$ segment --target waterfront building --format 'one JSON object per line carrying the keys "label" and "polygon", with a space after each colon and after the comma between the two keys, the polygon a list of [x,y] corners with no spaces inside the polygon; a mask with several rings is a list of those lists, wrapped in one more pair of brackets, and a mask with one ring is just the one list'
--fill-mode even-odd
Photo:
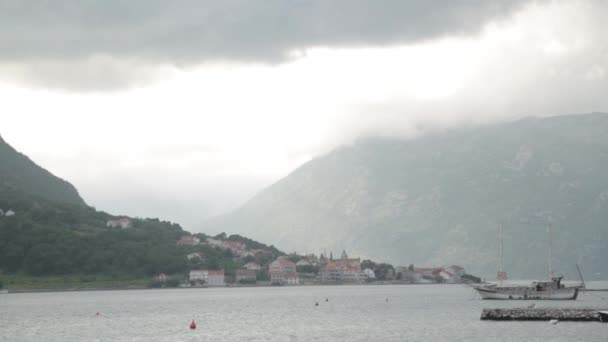
{"label": "waterfront building", "polygon": [[225,277],[224,270],[209,270],[208,272],[207,285],[210,286],[225,286],[225,282],[224,279]]}
{"label": "waterfront building", "polygon": [[207,277],[207,270],[196,270],[196,269],[190,271],[189,278],[190,281],[206,281]]}
{"label": "waterfront building", "polygon": [[274,285],[297,285],[300,283],[299,280],[299,275],[296,273],[289,273],[277,271],[271,271],[270,273],[271,283]]}
{"label": "waterfront building", "polygon": [[201,282],[209,286],[225,286],[224,277],[224,270],[191,270],[189,277],[190,281]]}
{"label": "waterfront building", "polygon": [[242,269],[236,271],[236,281],[237,283],[242,281],[249,282],[255,282],[256,280],[256,271],[254,270]]}
{"label": "waterfront building", "polygon": [[296,273],[296,264],[289,260],[283,257],[279,257],[279,258],[272,262],[269,266],[269,271],[272,272],[280,272],[289,274],[290,273]]}
{"label": "waterfront building", "polygon": [[360,258],[354,259],[341,259],[330,261],[321,268],[321,282],[326,283],[338,282],[339,283],[359,283],[365,280],[367,277],[361,269]]}

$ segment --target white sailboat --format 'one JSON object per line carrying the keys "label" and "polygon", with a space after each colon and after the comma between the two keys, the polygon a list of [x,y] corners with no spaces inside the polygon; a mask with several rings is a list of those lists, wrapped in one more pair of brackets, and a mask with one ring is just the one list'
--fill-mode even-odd
{"label": "white sailboat", "polygon": [[549,281],[536,281],[529,285],[521,285],[503,286],[503,280],[507,280],[507,274],[503,270],[503,247],[502,226],[501,224],[499,229],[500,251],[500,266],[498,274],[499,283],[474,287],[482,299],[497,299],[510,300],[514,299],[525,300],[574,300],[577,298],[579,291],[584,285],[567,287],[561,282],[563,277],[554,277],[552,267],[552,230],[550,224],[548,228],[549,253],[548,257],[549,261]]}

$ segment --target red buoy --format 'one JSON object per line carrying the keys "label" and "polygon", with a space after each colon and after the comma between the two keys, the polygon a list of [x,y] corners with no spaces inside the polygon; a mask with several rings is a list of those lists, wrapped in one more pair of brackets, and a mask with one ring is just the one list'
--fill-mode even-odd
{"label": "red buoy", "polygon": [[189,327],[191,328],[189,329],[196,329],[196,324],[194,320],[192,320],[192,321]]}

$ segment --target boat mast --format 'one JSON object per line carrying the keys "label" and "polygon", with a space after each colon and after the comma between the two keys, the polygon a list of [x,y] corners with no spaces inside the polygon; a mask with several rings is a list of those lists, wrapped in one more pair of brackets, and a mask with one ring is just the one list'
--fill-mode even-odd
{"label": "boat mast", "polygon": [[587,289],[586,288],[586,285],[581,271],[578,264],[576,264],[577,271],[579,275],[579,277],[581,281],[581,285],[583,290]]}
{"label": "boat mast", "polygon": [[553,225],[549,224],[547,229],[548,237],[548,248],[549,246],[548,253],[548,258],[549,276],[549,280],[551,280],[553,276],[552,263],[552,226]]}
{"label": "boat mast", "polygon": [[499,275],[499,279],[500,285],[502,285],[503,277],[504,279],[503,272],[503,228],[502,224],[499,224],[499,240],[500,244],[499,246],[500,256]]}

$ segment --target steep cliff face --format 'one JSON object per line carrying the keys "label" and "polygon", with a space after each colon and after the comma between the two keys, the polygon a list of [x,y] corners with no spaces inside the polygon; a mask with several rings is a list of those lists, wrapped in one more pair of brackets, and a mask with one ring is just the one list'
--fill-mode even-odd
{"label": "steep cliff face", "polygon": [[547,254],[546,227],[553,225],[554,264],[559,272],[574,276],[574,264],[579,262],[590,276],[608,277],[602,261],[608,257],[608,115],[595,113],[538,119],[533,118],[492,126],[451,131],[411,140],[374,139],[339,149],[311,161],[260,193],[235,212],[208,222],[206,227],[240,232],[271,243],[287,251],[347,250],[361,256],[403,264],[434,264],[457,263],[488,277],[495,273],[498,262],[497,225],[504,225],[505,263],[508,271],[516,278],[542,277],[546,274]]}
{"label": "steep cliff face", "polygon": [[53,201],[84,205],[85,203],[73,185],[53,175],[33,162],[26,156],[18,152],[8,144],[0,137],[0,190],[2,188],[22,191],[28,194],[38,196]]}

